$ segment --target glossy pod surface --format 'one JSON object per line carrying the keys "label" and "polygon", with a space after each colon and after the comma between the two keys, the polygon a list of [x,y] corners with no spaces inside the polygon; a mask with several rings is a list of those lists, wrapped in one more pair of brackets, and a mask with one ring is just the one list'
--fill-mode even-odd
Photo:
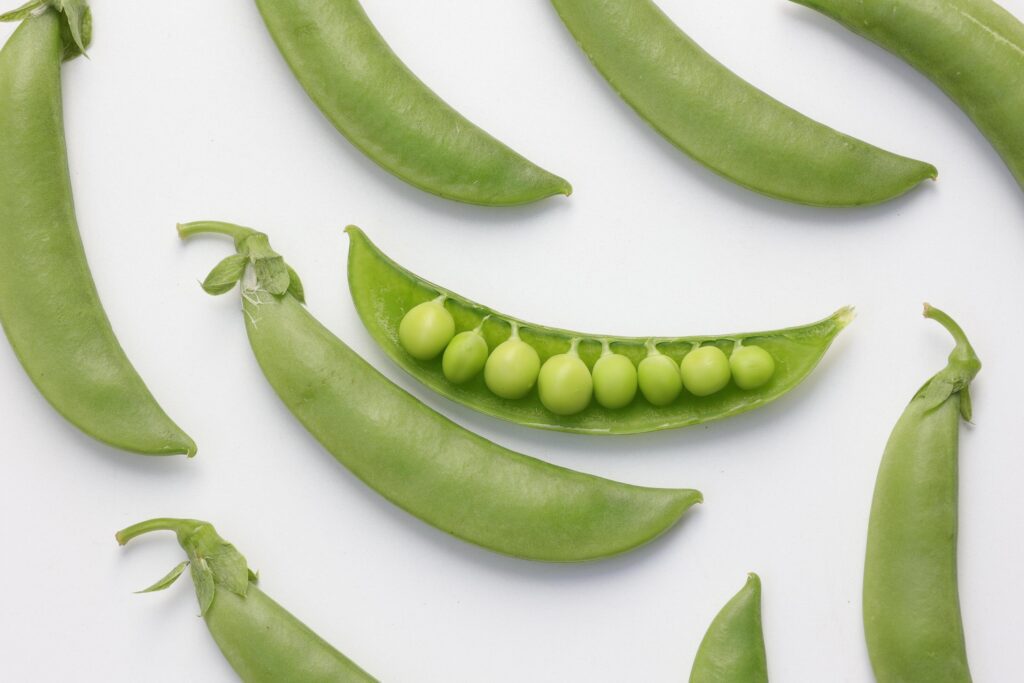
{"label": "glossy pod surface", "polygon": [[[195,454],[195,444],[161,409],[125,355],[104,312],[87,263],[76,220],[64,137],[61,86],[61,57],[74,55],[77,49],[69,40],[67,19],[56,10],[39,7],[40,12],[26,18],[0,52],[0,321],[23,367],[44,397],[69,421],[90,436],[117,448],[148,455]],[[82,28],[87,43],[89,24],[86,8]]]}
{"label": "glossy pod surface", "polygon": [[819,206],[848,206],[874,204],[901,195],[925,179],[937,177],[934,166],[882,150],[811,120],[742,80],[691,40],[650,0],[551,0],[561,18],[594,65],[631,107],[674,145],[715,172],[747,188],[783,200]]}
{"label": "glossy pod surface", "polygon": [[691,672],[690,683],[768,683],[766,652],[763,634],[761,611],[761,583],[757,574],[750,574],[744,587],[722,608],[709,627],[699,647]]}
{"label": "glossy pod surface", "polygon": [[901,57],[933,81],[964,110],[1000,154],[1020,185],[1024,188],[1024,24],[996,3],[989,0],[794,0],[838,21],[848,28]]}
{"label": "glossy pod surface", "polygon": [[[799,384],[818,363],[838,333],[851,321],[853,312],[844,308],[825,320],[810,325],[774,331],[715,337],[638,338],[592,335],[536,325],[505,316],[418,277],[388,258],[356,227],[347,229],[351,241],[348,260],[348,280],[354,304],[369,333],[391,358],[414,377],[442,395],[481,412],[531,427],[590,434],[628,434],[688,426],[735,415],[771,402]],[[576,339],[578,355],[592,371],[607,342],[611,351],[627,358],[636,367],[649,353],[653,343],[671,368],[666,377],[676,386],[665,394],[666,405],[655,405],[640,392],[621,407],[607,408],[595,400],[579,413],[559,416],[544,406],[535,388],[520,399],[508,400],[489,390],[483,373],[459,385],[445,378],[442,356],[425,362],[409,355],[399,341],[398,331],[406,311],[442,296],[459,332],[478,328],[492,350],[508,340],[514,324],[520,338],[538,352],[540,363],[571,350]],[[716,346],[728,356],[739,341],[762,348],[772,356],[775,366],[770,380],[753,390],[744,390],[732,383],[711,395],[699,397],[680,389],[680,360],[695,347]]]}
{"label": "glossy pod surface", "polygon": [[532,202],[557,194],[571,194],[570,183],[538,167],[460,115],[416,77],[391,50],[356,0],[255,0],[274,41],[302,86],[332,124],[367,156],[388,171],[416,187],[449,199],[481,205],[514,205]]}
{"label": "glossy pod surface", "polygon": [[971,419],[969,387],[981,364],[959,326],[941,312],[926,306],[926,316],[938,320],[951,332],[957,343],[946,368],[930,379],[915,395],[895,427],[886,446],[876,481],[869,522],[863,593],[864,627],[872,665],[878,683],[970,683],[957,583],[958,471],[959,421]]}
{"label": "glossy pod surface", "polygon": [[494,551],[526,559],[561,562],[596,559],[624,552],[650,541],[676,523],[686,510],[702,500],[699,492],[686,489],[656,489],[623,484],[562,468],[510,451],[456,425],[386,379],[310,315],[294,294],[297,275],[282,272],[283,261],[266,246],[266,236],[244,228],[216,223],[197,223],[180,226],[182,237],[205,232],[220,232],[234,236],[238,250],[252,264],[242,285],[244,316],[251,345],[265,376],[288,408],[334,457],[374,490],[420,519],[452,535]]}
{"label": "glossy pod surface", "polygon": [[155,531],[174,531],[189,559],[145,592],[166,589],[176,581],[186,566],[190,566],[202,615],[219,648],[244,683],[371,683],[377,681],[259,589],[245,559],[234,546],[220,537],[209,523],[186,519],[153,519],[130,527],[116,534],[121,546],[139,535]]}

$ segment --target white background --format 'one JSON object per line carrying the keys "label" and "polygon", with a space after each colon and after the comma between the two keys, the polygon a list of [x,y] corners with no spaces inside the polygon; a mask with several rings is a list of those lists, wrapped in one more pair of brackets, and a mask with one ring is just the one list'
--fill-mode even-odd
{"label": "white background", "polygon": [[[865,529],[875,473],[889,431],[916,388],[944,363],[952,343],[943,329],[918,314],[924,299],[946,309],[965,326],[986,366],[974,385],[976,423],[962,434],[960,585],[971,664],[978,682],[1016,679],[1024,625],[1021,385],[1024,196],[993,150],[954,104],[906,64],[809,10],[779,1],[662,0],[663,8],[711,53],[751,82],[816,119],[886,148],[935,163],[941,179],[886,205],[860,210],[811,209],[766,199],[720,179],[673,149],[622,103],[579,52],[548,2],[365,0],[367,11],[400,57],[452,105],[514,148],[574,183],[574,195],[507,210],[456,205],[415,190],[373,165],[336,133],[305,95],[280,58],[251,1],[96,2],[92,56],[66,65],[64,81],[68,142],[81,231],[98,288],[121,342],[161,404],[200,444],[195,460],[143,458],[116,452],[79,434],[47,406],[4,343],[0,345],[0,423],[6,448],[0,463],[0,644],[0,679],[15,681],[231,681],[234,677],[205,630],[188,578],[161,595],[132,595],[184,558],[169,533],[117,548],[113,531],[153,515],[207,518],[260,569],[264,590],[383,681],[684,681],[705,627],[752,570],[764,580],[764,624],[773,681],[870,681],[859,610]],[[231,247],[225,239],[178,243],[174,223],[199,218],[230,220],[262,229],[303,276],[312,313],[384,373],[454,420],[507,446],[573,468],[634,483],[700,488],[707,501],[664,538],[630,555],[585,565],[550,566],[498,556],[448,537],[390,505],[352,477],[299,426],[263,379],[246,343],[236,295],[211,299],[196,284]],[[722,423],[620,439],[532,431],[473,413],[422,390],[375,347],[354,313],[344,279],[345,223],[357,223],[388,253],[415,272],[507,313],[560,327],[635,335],[682,335],[780,327],[817,320],[849,302],[860,314],[806,383],[769,407]],[[1024,17],[1024,0],[1004,0],[1007,8]]]}

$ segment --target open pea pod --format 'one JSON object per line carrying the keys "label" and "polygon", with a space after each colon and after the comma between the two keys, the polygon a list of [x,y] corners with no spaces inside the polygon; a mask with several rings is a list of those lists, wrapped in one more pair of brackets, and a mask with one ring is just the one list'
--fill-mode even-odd
{"label": "open pea pod", "polygon": [[[735,415],[771,402],[794,388],[815,368],[839,332],[854,318],[849,306],[816,323],[779,330],[714,336],[664,337],[645,338],[587,334],[533,324],[494,311],[413,274],[383,254],[358,227],[349,226],[348,282],[356,309],[368,331],[391,358],[414,377],[447,398],[484,413],[530,427],[589,434],[631,434],[689,426]],[[535,350],[536,362],[521,363],[517,374],[527,379],[513,392],[495,382],[491,361],[517,337],[525,355]],[[481,337],[486,346],[478,346],[487,361],[478,358],[469,372],[456,372],[449,351],[468,337]],[[627,376],[625,389],[601,393],[608,383],[595,366],[609,358],[619,361]],[[403,321],[418,316],[419,327],[432,326],[437,338],[402,335]],[[665,370],[660,382],[645,381],[645,369]],[[754,367],[745,362],[755,355]]]}

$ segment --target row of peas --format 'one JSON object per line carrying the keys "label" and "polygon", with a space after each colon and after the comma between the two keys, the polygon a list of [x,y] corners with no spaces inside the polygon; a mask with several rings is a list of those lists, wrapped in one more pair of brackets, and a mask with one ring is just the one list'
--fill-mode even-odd
{"label": "row of peas", "polygon": [[717,346],[696,346],[678,363],[658,350],[653,342],[648,342],[648,354],[636,367],[630,358],[612,351],[605,340],[603,352],[591,371],[577,353],[578,339],[574,339],[568,352],[551,356],[542,366],[537,351],[519,338],[517,325],[513,323],[511,336],[490,352],[479,327],[456,334],[454,319],[444,306],[444,295],[436,299],[416,305],[404,315],[399,327],[399,342],[406,352],[418,360],[433,360],[443,351],[442,370],[445,377],[454,384],[466,383],[483,371],[486,387],[497,396],[514,400],[526,396],[536,383],[540,401],[550,411],[559,415],[573,415],[585,409],[593,397],[602,406],[609,409],[623,408],[633,401],[638,389],[649,403],[659,407],[672,403],[685,387],[689,393],[699,397],[708,396],[725,389],[731,378],[740,389],[751,390],[765,385],[775,373],[775,360],[765,349],[737,341],[729,357]]}

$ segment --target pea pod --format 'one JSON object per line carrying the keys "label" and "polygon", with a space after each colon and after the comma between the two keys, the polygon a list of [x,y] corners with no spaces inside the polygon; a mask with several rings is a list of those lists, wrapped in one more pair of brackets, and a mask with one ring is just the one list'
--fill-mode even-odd
{"label": "pea pod", "polygon": [[892,199],[937,174],[934,166],[885,151],[816,122],[784,105],[735,75],[682,32],[651,0],[551,0],[561,18],[594,65],[631,107],[674,145],[716,173],[747,188],[778,199],[819,206],[849,206],[873,204]]}
{"label": "pea pod", "polygon": [[299,82],[327,118],[348,140],[384,169],[422,190],[456,201],[493,206],[524,204],[558,194],[571,194],[570,183],[538,167],[463,117],[419,80],[394,53],[370,21],[358,0],[255,0],[267,28]]}
{"label": "pea pod", "polygon": [[24,20],[0,52],[0,319],[18,359],[38,389],[57,411],[86,434],[115,447],[148,455],[195,454],[195,444],[160,408],[120,346],[102,306],[87,263],[75,216],[64,136],[61,85],[61,61],[83,53],[92,31],[89,9],[83,0],[34,0],[20,9],[1,16],[0,21]]}
{"label": "pea pod", "polygon": [[864,626],[870,658],[878,683],[970,683],[957,586],[958,466],[959,420],[971,420],[970,383],[982,366],[961,328],[946,314],[926,304],[925,316],[942,324],[957,342],[946,367],[931,378],[915,395],[894,428],[885,449],[876,482],[869,520],[863,596]]}
{"label": "pea pod", "polygon": [[[414,275],[387,257],[356,226],[349,226],[348,282],[355,306],[370,335],[398,365],[439,394],[483,413],[531,427],[589,434],[628,434],[689,426],[735,415],[773,401],[798,385],[816,366],[836,336],[853,318],[852,309],[844,308],[818,323],[781,330],[710,337],[640,338],[588,334],[536,325],[497,312]],[[468,332],[482,337],[494,357],[512,341],[532,349],[538,361],[522,360],[519,379],[531,379],[516,386],[518,393],[497,392],[485,371],[465,380],[466,372],[453,379],[445,371],[448,355],[427,360],[409,354],[398,333],[405,316],[414,308],[429,303],[445,308],[454,321],[453,331],[459,331],[449,347]],[[565,354],[575,354],[593,373],[594,399],[573,414],[560,414],[544,403],[542,393],[531,389],[542,364]],[[710,365],[696,368],[693,377],[679,362],[696,349],[714,350]],[[715,389],[706,395],[683,391],[684,381],[699,392]],[[760,349],[751,363],[745,351]],[[723,386],[722,376],[734,380]]]}
{"label": "pea pod", "polygon": [[853,31],[901,57],[933,81],[970,117],[999,153],[1020,185],[1024,188],[1024,89],[1021,78],[1024,68],[1024,24],[992,0],[795,0],[834,19]]}
{"label": "pea pod", "polygon": [[761,584],[758,575],[751,573],[744,587],[722,608],[709,627],[699,647],[691,672],[690,683],[768,683],[766,654],[761,617]]}
{"label": "pea pod", "polygon": [[211,524],[199,520],[158,518],[135,524],[115,534],[118,544],[124,545],[137,536],[156,531],[173,531],[189,558],[144,592],[164,590],[177,580],[186,567],[190,568],[202,616],[222,653],[244,683],[349,683],[377,681],[264,593],[257,587],[257,578],[240,552],[217,533]]}
{"label": "pea pod", "polygon": [[212,294],[227,292],[240,277],[245,323],[252,349],[263,372],[287,407],[336,459],[377,492],[420,519],[452,535],[494,551],[526,559],[561,562],[589,560],[622,553],[651,540],[675,524],[687,509],[703,499],[695,490],[646,488],[615,482],[562,468],[510,451],[456,425],[386,379],[313,318],[302,305],[303,291],[298,277],[270,247],[265,234],[225,223],[201,222],[178,226],[183,239],[199,233],[219,233],[233,237],[237,252],[216,268],[203,286]]}

